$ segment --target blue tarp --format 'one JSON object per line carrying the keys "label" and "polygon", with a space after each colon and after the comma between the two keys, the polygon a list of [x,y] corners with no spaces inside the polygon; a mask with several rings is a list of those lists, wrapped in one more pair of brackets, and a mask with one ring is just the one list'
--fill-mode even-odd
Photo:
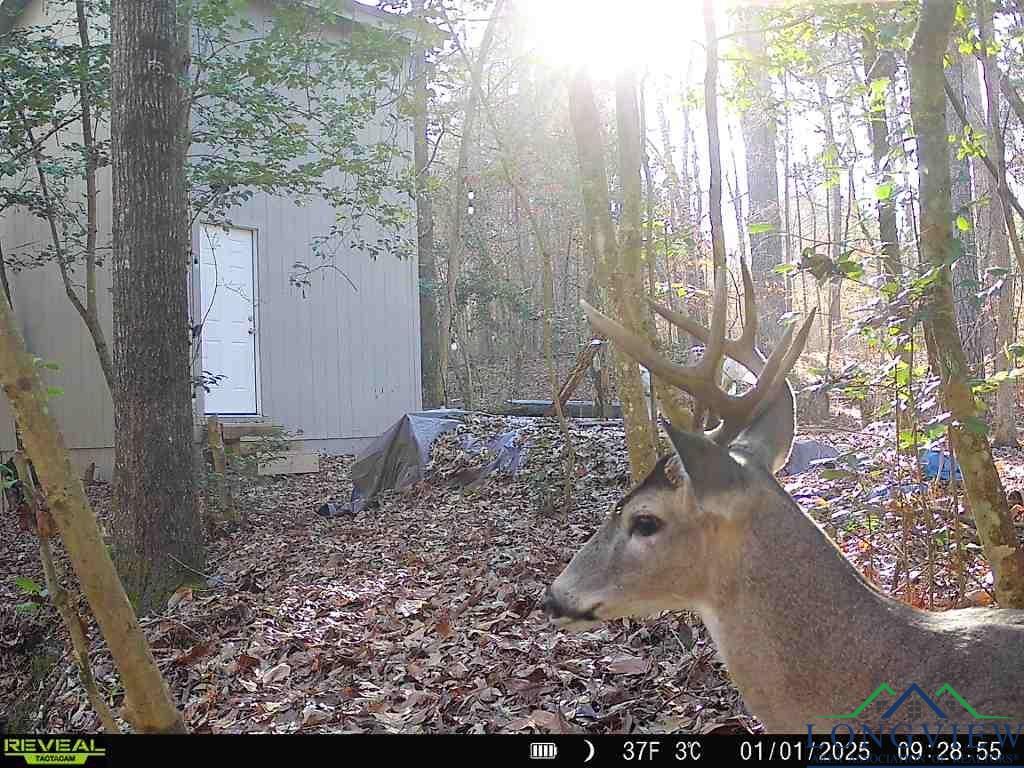
{"label": "blue tarp", "polygon": [[939,479],[945,482],[949,482],[955,467],[955,475],[958,482],[962,481],[962,474],[959,466],[948,452],[931,449],[921,451],[919,457],[924,475],[928,479]]}

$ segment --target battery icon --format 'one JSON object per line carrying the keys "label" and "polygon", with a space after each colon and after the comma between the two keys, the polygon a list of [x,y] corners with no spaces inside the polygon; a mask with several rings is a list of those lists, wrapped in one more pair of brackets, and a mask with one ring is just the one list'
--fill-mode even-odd
{"label": "battery icon", "polygon": [[555,759],[558,751],[556,743],[546,742],[530,742],[530,759],[548,760]]}

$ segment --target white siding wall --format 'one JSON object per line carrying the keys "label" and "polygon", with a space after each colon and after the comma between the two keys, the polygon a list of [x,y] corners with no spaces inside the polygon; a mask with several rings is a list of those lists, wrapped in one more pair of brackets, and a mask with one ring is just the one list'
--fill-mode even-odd
{"label": "white siding wall", "polygon": [[[332,268],[318,272],[304,292],[288,280],[294,262],[318,263],[310,251],[310,240],[328,230],[335,217],[328,205],[320,200],[300,207],[280,198],[256,195],[231,215],[232,224],[257,230],[260,333],[261,413],[265,418],[301,435],[303,440],[333,441],[324,448],[352,445],[351,439],[375,437],[405,412],[421,408],[418,279],[416,260],[384,255],[372,262],[364,253],[341,251],[335,263],[358,288],[357,292]],[[96,461],[96,450],[113,447],[113,411],[90,337],[66,297],[56,267],[49,265],[12,274],[15,310],[32,353],[60,364],[62,369],[46,376],[66,393],[52,402],[68,445]],[[28,215],[0,216],[0,234],[6,255],[16,250],[44,247],[48,238],[46,226]],[[100,245],[109,244],[111,194],[109,169],[100,173]],[[110,265],[105,265],[98,277],[102,319],[111,342]],[[13,423],[6,401],[0,404],[0,450],[13,449]],[[39,20],[41,3],[35,2],[21,23]],[[411,152],[411,132],[407,126],[396,139]],[[193,307],[197,306],[198,267],[191,278]],[[198,233],[193,233],[193,246],[198,249]],[[407,236],[415,239],[412,223]],[[391,128],[375,127],[378,134]]]}

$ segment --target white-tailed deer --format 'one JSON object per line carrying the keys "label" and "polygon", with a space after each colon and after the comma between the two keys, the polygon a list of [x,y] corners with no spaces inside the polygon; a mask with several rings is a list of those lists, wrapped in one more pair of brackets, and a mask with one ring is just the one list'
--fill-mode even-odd
{"label": "white-tailed deer", "polygon": [[[1024,716],[1024,610],[967,609],[938,613],[923,612],[884,595],[867,582],[812,519],[799,508],[773,477],[787,460],[794,433],[794,395],[785,377],[800,355],[813,321],[813,312],[794,336],[792,326],[766,362],[754,346],[757,318],[752,280],[744,263],[745,323],[740,339],[725,339],[726,275],[717,275],[711,331],[680,314],[653,304],[659,314],[705,342],[706,354],[696,366],[678,366],[664,358],[645,340],[585,304],[591,325],[665,382],[687,391],[723,419],[716,429],[702,434],[680,432],[664,424],[676,452],[661,459],[647,478],[617,503],[603,524],[547,590],[544,610],[563,626],[582,629],[604,620],[687,609],[699,612],[749,709],[772,732],[829,731],[839,720],[896,725],[904,733],[924,727],[897,710],[911,693],[924,700],[924,723],[958,724],[961,734],[973,723],[976,733],[1002,727],[1019,734]],[[729,395],[718,387],[715,371],[724,353],[758,375],[757,385],[745,395]]]}

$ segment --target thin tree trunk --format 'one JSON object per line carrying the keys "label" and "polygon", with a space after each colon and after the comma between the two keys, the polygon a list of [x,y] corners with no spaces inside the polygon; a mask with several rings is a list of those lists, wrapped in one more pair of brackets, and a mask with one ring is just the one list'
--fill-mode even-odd
{"label": "thin tree trunk", "polygon": [[[683,200],[683,218],[681,222],[682,232],[687,249],[683,272],[687,287],[686,309],[688,314],[699,322],[706,325],[708,320],[706,288],[707,284],[703,263],[703,247],[700,229],[700,223],[703,219],[699,169],[699,158],[695,147],[691,154],[690,149],[691,141],[695,144],[691,122],[691,111],[688,99],[684,99],[682,113],[683,119],[681,176]],[[684,86],[689,87],[691,59],[688,58]],[[687,349],[687,356],[696,339],[689,339]],[[689,170],[690,157],[692,157],[693,171]]]}
{"label": "thin tree trunk", "polygon": [[31,465],[23,451],[17,451],[14,456],[18,481],[23,490],[29,513],[33,517],[39,542],[40,557],[43,567],[47,591],[54,606],[61,617],[70,638],[72,652],[79,670],[81,681],[91,705],[99,717],[104,731],[109,734],[121,733],[114,716],[96,681],[89,658],[89,644],[84,623],[77,609],[78,595],[70,595],[62,583],[62,575],[53,556],[50,538],[56,534],[52,517],[39,503],[39,495],[33,481],[33,472]]}
{"label": "thin tree trunk", "polygon": [[[428,108],[427,89],[428,74],[426,58],[427,46],[425,34],[416,40],[413,57],[414,77],[414,159],[416,182],[419,300],[421,335],[421,377],[424,406],[432,409],[443,404],[444,396],[440,364],[441,356],[441,341],[439,336],[437,290],[437,270],[434,243],[434,224],[432,202],[429,190],[429,155],[427,137],[427,112]],[[413,16],[424,24],[424,0],[413,0]]]}
{"label": "thin tree trunk", "polygon": [[[817,82],[821,110],[824,118],[826,149],[826,157],[830,158],[833,165],[825,168],[828,203],[826,209],[826,217],[828,224],[828,237],[830,245],[830,257],[835,264],[841,257],[843,243],[842,232],[842,194],[840,185],[839,152],[833,121],[831,100],[827,91],[827,82],[822,75]],[[841,318],[841,293],[842,281],[837,279],[829,287],[829,316],[827,326],[826,364],[827,374],[831,378],[832,354]]]}
{"label": "thin tree trunk", "polygon": [[112,116],[115,415],[114,535],[116,559],[129,594],[142,614],[157,609],[180,584],[195,581],[204,564],[203,534],[195,497],[193,462],[194,429],[189,358],[190,335],[186,285],[190,246],[184,160],[188,141],[188,16],[184,6],[174,0],[114,0],[111,7],[112,61]]}
{"label": "thin tree trunk", "polygon": [[[703,9],[705,32],[706,65],[704,86],[705,94],[705,115],[708,137],[709,183],[709,215],[711,226],[713,277],[712,284],[716,287],[726,283],[728,279],[722,205],[722,185],[723,175],[721,159],[721,145],[718,114],[718,43],[713,0],[705,0]],[[694,425],[699,428],[707,423],[709,414],[701,403],[696,403]],[[721,376],[721,360],[716,376]]]}
{"label": "thin tree trunk", "polygon": [[72,467],[68,452],[48,405],[48,397],[33,356],[27,351],[8,302],[0,297],[0,383],[13,408],[26,451],[38,476],[70,561],[120,674],[125,694],[125,715],[138,731],[154,733],[183,733],[185,726],[156,663],[114,566],[79,478]]}
{"label": "thin tree trunk", "polygon": [[[730,152],[733,168],[733,179],[730,181],[729,174],[724,175],[732,205],[737,229],[737,238],[741,260],[748,261],[747,244],[748,228],[744,223],[742,193],[739,180],[738,162],[733,148],[735,144],[730,127],[728,132]],[[760,283],[761,274],[754,278]]]}
{"label": "thin tree trunk", "polygon": [[953,241],[950,189],[949,150],[946,132],[943,59],[948,43],[955,7],[944,0],[922,0],[920,18],[910,51],[911,109],[918,153],[921,219],[920,234],[922,261],[937,270],[938,279],[930,290],[925,318],[926,331],[930,335],[946,401],[955,421],[949,429],[951,443],[963,470],[964,483],[983,549],[992,567],[997,598],[1003,607],[1024,607],[1024,552],[1017,540],[1005,494],[977,408],[969,379],[969,369],[956,326],[949,268]]}
{"label": "thin tree trunk", "polygon": [[[685,190],[674,159],[671,135],[671,129],[663,101],[659,99],[656,108],[664,153],[662,159],[666,177],[666,187],[670,204],[670,217],[673,233],[678,232],[683,222],[689,220],[689,205],[684,198]],[[685,152],[683,167],[685,173],[686,166]]]}
{"label": "thin tree trunk", "polygon": [[[621,170],[623,174],[634,173],[639,183],[639,169],[631,165],[638,159],[642,168],[646,194],[646,236],[644,240],[644,257],[648,272],[647,295],[655,297],[656,260],[654,250],[654,188],[647,148],[646,106],[642,89],[638,97],[634,78],[623,78],[619,89],[623,97],[617,109],[632,109],[634,115],[619,115],[619,131]],[[671,423],[680,429],[689,429],[693,427],[692,414],[678,389],[668,386],[661,386],[652,374],[651,387],[650,415],[655,441],[655,453],[657,453],[657,404]],[[666,352],[666,346],[659,337],[653,313],[646,311],[640,314],[646,332],[656,349]],[[639,158],[635,152],[627,154],[620,145],[628,139],[635,150],[639,150]],[[640,201],[636,200],[629,210],[636,218],[639,227]],[[641,187],[637,184],[629,187],[631,193],[639,196]],[[636,133],[635,137],[629,134],[635,127]],[[643,286],[638,283],[638,289],[643,293]],[[641,308],[644,299],[638,297]],[[634,92],[631,100],[629,90]],[[637,254],[639,270],[639,250]],[[670,337],[668,347],[672,347]]]}
{"label": "thin tree trunk", "polygon": [[785,328],[781,320],[787,309],[787,281],[774,268],[784,261],[776,148],[777,118],[766,61],[767,47],[763,11],[751,7],[744,13],[743,24],[746,30],[740,39],[754,61],[751,70],[753,82],[753,107],[741,112],[741,125],[745,150],[747,185],[747,229],[749,233],[751,274],[759,288],[759,309],[761,320],[758,325],[758,342],[762,349],[772,350],[782,338]]}
{"label": "thin tree trunk", "polygon": [[711,226],[712,255],[713,271],[716,286],[719,276],[724,276],[727,268],[722,207],[722,188],[721,143],[719,130],[717,85],[718,77],[718,47],[717,34],[714,16],[714,3],[710,0],[704,0],[704,15],[706,46],[705,104],[709,149],[709,214]]}
{"label": "thin tree trunk", "polygon": [[563,463],[564,471],[562,508],[563,514],[567,516],[572,503],[572,492],[575,476],[575,456],[569,436],[568,424],[559,394],[558,373],[554,355],[553,334],[554,297],[552,258],[548,248],[542,248],[543,335],[544,356],[548,371],[549,383],[554,411],[564,436]]}
{"label": "thin tree trunk", "polygon": [[[620,259],[618,242],[610,212],[607,176],[604,161],[604,145],[600,117],[589,78],[580,71],[571,81],[569,95],[570,116],[577,148],[586,221],[591,233],[601,284],[608,285],[616,315],[632,328],[636,328],[636,320],[631,316],[631,299],[635,298],[634,290],[623,279],[628,257]],[[656,464],[656,443],[650,420],[647,416],[640,372],[636,363],[616,349],[615,361],[632,476],[635,481],[641,481]],[[633,238],[633,243],[623,249],[634,248],[639,253],[639,220],[635,224],[635,235],[627,225],[625,239]],[[639,145],[635,150],[636,184],[639,188]],[[620,147],[624,140],[620,134]]]}
{"label": "thin tree trunk", "polygon": [[[496,0],[480,43],[480,47],[470,72],[469,91],[464,112],[458,158],[453,181],[452,214],[452,229],[450,236],[446,281],[446,299],[441,308],[440,331],[440,372],[447,396],[452,335],[453,326],[457,329],[460,324],[456,307],[458,282],[464,261],[466,248],[463,230],[463,223],[468,203],[464,181],[468,170],[470,152],[476,140],[476,123],[484,69],[489,58],[498,22],[502,12],[505,0]],[[461,338],[460,342],[467,367],[464,380],[464,399],[471,396],[469,378],[468,338]]]}
{"label": "thin tree trunk", "polygon": [[[783,79],[784,127],[785,137],[784,142],[783,171],[783,222],[784,228],[783,251],[783,262],[787,264],[793,264],[792,233],[793,224],[791,188],[792,168],[791,160],[792,134],[788,85],[788,77],[784,74]],[[793,288],[792,277],[788,273],[782,277],[787,285],[785,290],[787,299],[786,312],[792,311],[794,307]],[[794,180],[792,188],[796,189]]]}
{"label": "thin tree trunk", "polygon": [[[897,222],[895,181],[891,170],[890,145],[887,109],[888,98],[884,94],[877,104],[871,105],[869,127],[874,165],[876,189],[887,189],[890,193],[876,196],[876,207],[882,256],[881,265],[885,275],[900,289],[904,274]],[[866,83],[869,93],[873,93],[872,82],[882,79],[891,80],[895,70],[895,60],[891,51],[879,52],[876,31],[863,36],[862,47]],[[910,376],[905,377],[907,385],[900,387],[901,376],[895,375],[894,379],[896,406],[896,424],[898,433],[902,433],[911,426],[906,415],[912,414]],[[901,321],[901,334],[897,341],[896,356],[908,372],[913,370],[913,327],[905,316]],[[891,90],[891,82],[886,88],[886,93]]]}
{"label": "thin tree trunk", "polygon": [[[91,336],[105,382],[112,394],[114,387],[113,365],[107,340],[99,321],[95,277],[95,250],[97,225],[96,194],[96,150],[91,128],[90,93],[87,84],[83,82],[80,86],[83,132],[83,143],[86,147],[86,203],[87,207],[86,298],[84,303],[73,283],[69,259],[57,214],[58,203],[51,192],[46,169],[47,160],[43,152],[41,143],[37,141],[26,113],[20,108],[17,113],[28,140],[41,198],[43,202],[43,217],[48,225],[54,260],[68,299],[81,318]],[[7,98],[14,99],[0,77],[0,89]],[[79,35],[88,41],[87,29]]]}
{"label": "thin tree trunk", "polygon": [[[85,262],[86,280],[85,323],[92,336],[102,370],[110,387],[112,367],[109,349],[100,321],[98,311],[97,278],[98,190],[97,178],[98,162],[98,152],[93,127],[93,101],[90,78],[89,53],[91,48],[85,0],[76,0],[76,19],[82,51],[80,55],[80,67],[82,75],[79,85],[82,134],[85,158],[86,208],[86,235]],[[67,274],[63,271],[62,275],[67,283]]]}
{"label": "thin tree trunk", "polygon": [[[1004,141],[1000,116],[999,93],[999,73],[995,60],[986,52],[992,37],[992,7],[989,0],[978,0],[977,9],[981,54],[985,83],[986,108],[989,142],[987,154],[993,159],[997,172],[996,184],[997,198],[989,205],[992,262],[994,266],[1005,270],[1005,278],[997,300],[997,329],[994,367],[996,371],[1008,370],[1010,363],[1007,349],[1015,340],[1015,323],[1013,303],[1015,282],[1011,265],[1009,245],[1013,243],[1015,249],[1020,254],[1020,244],[1017,233],[1013,210],[1009,203]],[[1016,423],[1016,406],[1014,389],[1012,381],[1003,381],[997,387],[993,435],[995,446],[1016,446],[1018,442]]]}
{"label": "thin tree trunk", "polygon": [[[986,172],[981,162],[975,158],[956,160],[956,147],[951,145],[952,199],[954,212],[974,224],[969,230],[958,234],[964,252],[953,266],[953,287],[958,325],[966,354],[973,374],[980,377],[985,376],[985,342],[990,337],[983,326],[985,312],[977,296],[981,289],[979,266],[980,246],[986,239],[990,224],[983,224],[983,220],[991,218],[991,214],[979,204],[989,186]],[[976,105],[982,103],[974,58],[968,60],[967,67],[952,44],[950,55],[954,57],[954,64],[949,67],[948,78],[952,87],[967,101],[966,95],[973,91],[978,98],[969,99]],[[947,114],[947,129],[951,135],[960,134],[962,126],[953,108]],[[987,205],[999,205],[994,196]]]}

